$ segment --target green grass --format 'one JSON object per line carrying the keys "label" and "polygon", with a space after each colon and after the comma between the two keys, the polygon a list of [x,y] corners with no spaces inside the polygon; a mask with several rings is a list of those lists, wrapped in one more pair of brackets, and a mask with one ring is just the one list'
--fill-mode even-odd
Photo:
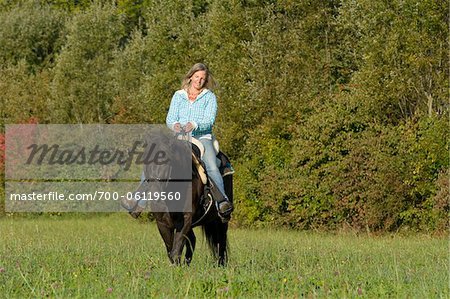
{"label": "green grass", "polygon": [[449,298],[449,275],[448,242],[447,238],[433,238],[425,236],[392,236],[376,237],[289,231],[285,230],[255,230],[231,229],[229,234],[231,250],[229,266],[225,268],[215,267],[200,230],[196,230],[198,245],[191,267],[175,267],[170,265],[155,225],[136,221],[124,214],[83,219],[63,217],[59,219],[41,218],[32,219],[8,218],[0,219],[0,297],[150,297],[275,297],[297,297],[376,298],[380,297],[399,298]]}

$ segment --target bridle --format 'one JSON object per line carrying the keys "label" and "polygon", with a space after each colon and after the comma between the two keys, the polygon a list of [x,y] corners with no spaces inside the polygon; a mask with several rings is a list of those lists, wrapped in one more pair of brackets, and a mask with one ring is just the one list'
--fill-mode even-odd
{"label": "bridle", "polygon": [[[153,182],[165,183],[164,188],[167,188],[168,184],[173,181],[178,181],[180,180],[172,179],[171,175],[173,167],[170,164],[169,168],[169,172],[167,177],[165,178],[160,177],[156,175],[149,176],[147,179],[147,177],[142,181],[144,182],[148,184],[148,183]],[[144,174],[145,176],[145,171]]]}

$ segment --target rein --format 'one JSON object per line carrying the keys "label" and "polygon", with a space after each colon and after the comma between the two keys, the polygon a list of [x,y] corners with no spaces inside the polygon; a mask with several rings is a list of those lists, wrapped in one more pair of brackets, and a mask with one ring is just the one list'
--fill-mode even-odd
{"label": "rein", "polygon": [[169,166],[169,173],[168,178],[161,178],[157,176],[152,176],[148,178],[146,178],[145,177],[144,182],[150,183],[148,182],[164,182],[177,181],[181,181],[179,180],[175,180],[171,178],[171,175],[173,167],[171,166]]}
{"label": "rein", "polygon": [[191,224],[191,227],[195,226],[197,224],[203,220],[208,213],[211,207],[212,207],[213,201],[209,194],[207,195],[210,197],[210,201],[206,210],[205,211],[205,212],[198,220]]}

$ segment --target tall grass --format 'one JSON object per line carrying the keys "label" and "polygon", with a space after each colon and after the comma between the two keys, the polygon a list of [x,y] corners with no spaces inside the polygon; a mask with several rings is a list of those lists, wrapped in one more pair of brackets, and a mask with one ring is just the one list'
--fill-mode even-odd
{"label": "tall grass", "polygon": [[191,266],[174,267],[170,265],[155,225],[135,221],[123,213],[106,217],[48,219],[0,219],[0,297],[154,297],[354,297],[449,298],[449,267],[447,239],[424,236],[391,236],[376,237],[274,230],[251,230],[231,229],[229,234],[231,251],[228,268],[216,267],[199,230],[197,230],[198,246]]}

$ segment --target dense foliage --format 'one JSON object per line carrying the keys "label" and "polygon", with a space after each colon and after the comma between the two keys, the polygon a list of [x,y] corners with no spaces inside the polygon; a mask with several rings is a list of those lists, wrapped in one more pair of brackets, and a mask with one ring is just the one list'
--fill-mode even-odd
{"label": "dense foliage", "polygon": [[114,3],[82,1],[0,1],[0,90],[4,123],[18,123],[36,119],[42,123],[163,123],[173,91],[179,88],[181,77],[194,62],[203,61],[209,65],[219,83],[217,91],[220,109],[215,130],[224,151],[230,155],[236,168],[236,223],[244,225],[281,225],[290,227],[335,229],[345,227],[373,230],[395,230],[399,229],[442,230],[448,228],[449,198],[449,126],[448,2],[440,0],[351,1],[347,0],[310,1],[268,0],[200,0],[180,1],[142,0],[138,1],[120,0]]}

